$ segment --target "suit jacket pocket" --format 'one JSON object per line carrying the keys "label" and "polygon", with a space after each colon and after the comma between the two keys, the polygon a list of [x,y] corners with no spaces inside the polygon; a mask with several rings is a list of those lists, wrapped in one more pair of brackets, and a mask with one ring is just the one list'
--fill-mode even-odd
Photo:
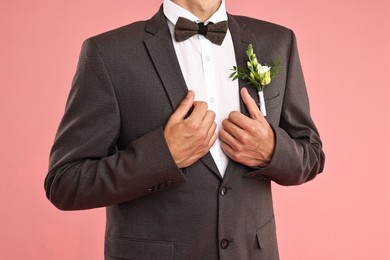
{"label": "suit jacket pocket", "polygon": [[277,95],[269,98],[266,97],[265,100],[265,104],[267,111],[267,112],[272,110],[280,105],[281,96],[279,92]]}
{"label": "suit jacket pocket", "polygon": [[269,260],[279,259],[277,242],[275,220],[273,216],[269,221],[268,221],[262,226],[256,229],[256,234],[257,242],[259,249],[261,249],[263,258]]}
{"label": "suit jacket pocket", "polygon": [[110,256],[116,259],[150,260],[160,259],[163,260],[169,260],[173,259],[174,251],[174,242],[158,241],[138,240],[119,237],[110,236],[106,238],[105,251],[106,259],[110,259]]}

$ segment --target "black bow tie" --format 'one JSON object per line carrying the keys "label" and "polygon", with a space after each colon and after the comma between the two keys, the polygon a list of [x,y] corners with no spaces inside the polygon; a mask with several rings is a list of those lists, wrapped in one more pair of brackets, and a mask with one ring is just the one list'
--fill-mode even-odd
{"label": "black bow tie", "polygon": [[225,37],[227,30],[228,26],[227,21],[217,22],[219,23],[214,24],[210,22],[206,25],[203,23],[198,23],[198,24],[187,19],[180,16],[175,26],[175,37],[176,41],[183,41],[197,34],[203,35],[209,40],[213,43],[218,44],[216,45],[221,45]]}

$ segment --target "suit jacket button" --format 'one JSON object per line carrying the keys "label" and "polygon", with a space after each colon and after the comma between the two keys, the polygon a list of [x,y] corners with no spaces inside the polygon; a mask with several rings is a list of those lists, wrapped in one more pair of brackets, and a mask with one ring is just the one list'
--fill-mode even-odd
{"label": "suit jacket button", "polygon": [[223,239],[221,242],[221,248],[223,249],[227,249],[229,246],[229,241],[227,239]]}
{"label": "suit jacket button", "polygon": [[152,193],[153,191],[153,189],[152,188],[148,188],[145,192],[146,193]]}
{"label": "suit jacket button", "polygon": [[166,181],[166,186],[170,186],[174,183],[172,181]]}
{"label": "suit jacket button", "polygon": [[162,189],[166,187],[167,185],[167,183],[165,182],[163,182],[159,184],[159,188]]}
{"label": "suit jacket button", "polygon": [[222,189],[220,191],[220,193],[222,196],[226,195],[227,191],[228,190],[226,186],[222,187]]}

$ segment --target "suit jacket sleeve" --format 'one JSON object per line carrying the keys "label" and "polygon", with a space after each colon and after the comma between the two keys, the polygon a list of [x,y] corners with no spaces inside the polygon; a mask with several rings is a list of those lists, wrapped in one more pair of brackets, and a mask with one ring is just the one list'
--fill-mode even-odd
{"label": "suit jacket sleeve", "polygon": [[265,176],[282,185],[299,185],[312,179],[319,173],[323,171],[325,156],[322,149],[322,145],[320,137],[315,125],[310,115],[309,102],[304,79],[298,54],[295,34],[291,30],[291,43],[290,56],[287,68],[287,76],[286,85],[279,125],[270,124],[274,131],[276,139],[276,144],[273,158],[268,166],[247,174],[251,177],[262,178]]}
{"label": "suit jacket sleeve", "polygon": [[133,141],[124,149],[118,151],[116,144],[120,130],[120,113],[113,87],[103,61],[92,39],[88,39],[83,45],[76,74],[73,81],[64,116],[60,124],[50,156],[49,172],[45,181],[46,195],[55,206],[61,209],[68,210],[83,209],[106,206],[132,200],[153,192],[173,187],[185,181],[184,177],[172,158],[164,138],[162,127],[154,130]]}

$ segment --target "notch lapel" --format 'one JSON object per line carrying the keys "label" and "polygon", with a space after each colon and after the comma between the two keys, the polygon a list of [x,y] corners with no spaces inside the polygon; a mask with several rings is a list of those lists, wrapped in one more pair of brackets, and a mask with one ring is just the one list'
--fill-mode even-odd
{"label": "notch lapel", "polygon": [[[150,33],[153,36],[144,40],[145,45],[154,64],[157,72],[162,82],[171,103],[173,111],[175,110],[188,92],[188,88],[186,84],[176,55],[168,25],[165,17],[163,13],[162,6],[156,15],[149,20],[146,26],[146,32]],[[214,160],[210,152],[200,159],[202,163],[206,165],[206,167],[221,179],[222,179]]]}
{"label": "notch lapel", "polygon": [[[247,59],[246,51],[249,43],[256,45],[256,39],[251,31],[247,28],[245,24],[240,24],[237,20],[235,16],[228,14],[228,19],[229,29],[231,33],[235,52],[237,66],[242,68],[246,67]],[[229,162],[225,172],[224,177],[223,183],[227,183],[235,171],[236,167],[240,165],[229,159]],[[247,87],[249,93],[254,100],[259,104],[259,100],[257,92],[255,88],[246,85],[245,82],[239,79],[239,89],[240,91],[243,87]],[[249,114],[246,107],[242,100],[240,95],[240,105],[241,113],[249,117]]]}
{"label": "notch lapel", "polygon": [[178,62],[170,34],[170,32],[161,7],[159,12],[149,20],[146,26],[146,31],[152,34],[153,36],[146,39],[144,41],[152,61],[161,80],[172,105],[173,111],[177,108],[182,100],[188,92],[188,90]]}
{"label": "notch lapel", "polygon": [[[236,58],[237,66],[242,68],[246,67],[247,61],[248,59],[246,53],[247,48],[250,43],[257,47],[256,40],[253,33],[247,28],[245,24],[240,24],[234,16],[228,14],[229,29],[231,32],[235,53]],[[243,87],[247,87],[249,93],[256,102],[259,103],[258,95],[256,89],[251,86],[247,86],[247,84],[241,79],[239,79],[239,87],[240,91]],[[241,112],[247,116],[249,116],[248,112],[240,96],[240,104]]]}

